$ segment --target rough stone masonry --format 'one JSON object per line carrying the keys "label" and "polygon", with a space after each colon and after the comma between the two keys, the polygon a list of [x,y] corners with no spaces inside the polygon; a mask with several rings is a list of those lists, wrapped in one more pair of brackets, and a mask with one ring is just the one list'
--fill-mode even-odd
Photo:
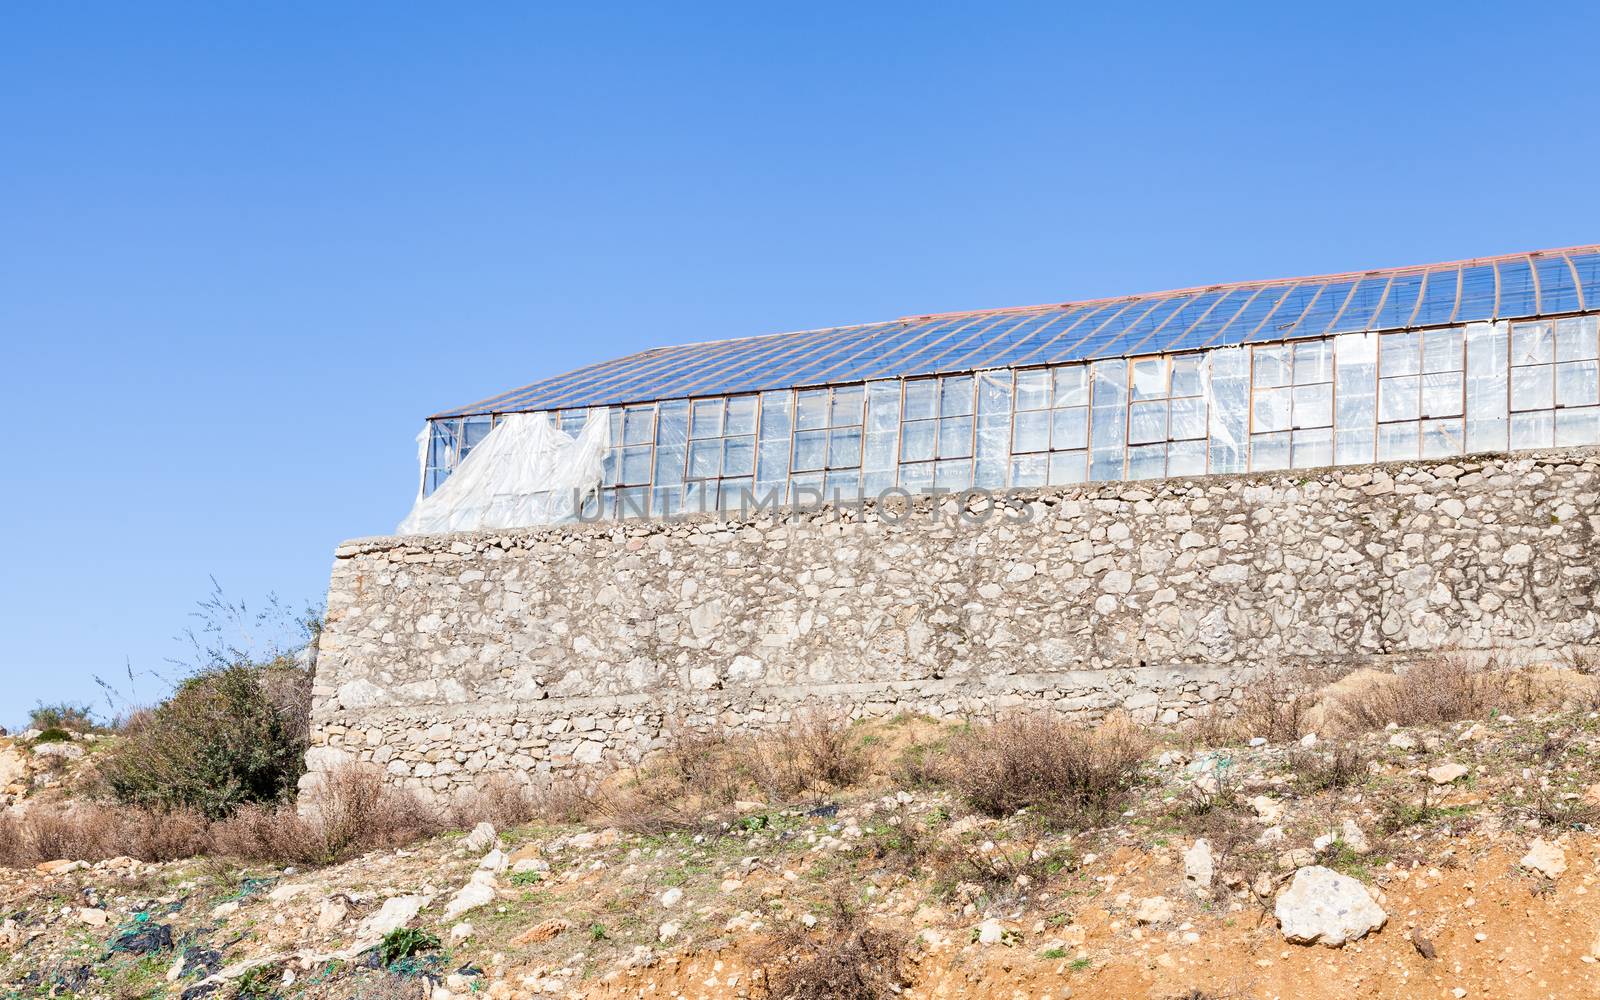
{"label": "rough stone masonry", "polygon": [[499,773],[527,777],[636,762],[669,726],[717,721],[738,730],[778,723],[813,705],[865,716],[911,711],[949,717],[1037,705],[1088,717],[1123,708],[1141,719],[1171,723],[1228,702],[1253,672],[1286,664],[1385,662],[1454,647],[1549,659],[1597,640],[1600,450],[1588,450],[1083,486],[1017,494],[984,518],[985,500],[916,498],[907,511],[866,507],[763,514],[738,524],[709,516],[675,523],[633,521],[348,542],[337,548],[317,669],[308,779],[347,762],[369,763],[428,796],[452,797]]}

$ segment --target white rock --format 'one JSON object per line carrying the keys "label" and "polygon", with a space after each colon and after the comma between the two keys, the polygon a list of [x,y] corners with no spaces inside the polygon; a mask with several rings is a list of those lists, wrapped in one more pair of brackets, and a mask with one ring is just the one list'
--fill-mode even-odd
{"label": "white rock", "polygon": [[1388,916],[1361,883],[1355,879],[1321,866],[1312,866],[1297,870],[1288,889],[1277,898],[1275,913],[1285,939],[1299,943],[1319,943],[1335,948],[1384,926]]}
{"label": "white rock", "polygon": [[507,866],[507,857],[505,853],[497,848],[488,852],[479,862],[479,868],[497,874],[505,870]]}
{"label": "white rock", "polygon": [[446,906],[442,919],[450,920],[466,912],[486,905],[494,900],[496,884],[494,873],[489,871],[480,869],[474,873],[466,884],[456,894]]}
{"label": "white rock", "polygon": [[981,923],[977,929],[977,937],[978,943],[988,945],[1003,943],[1005,934],[1004,929],[998,921],[991,919]]}
{"label": "white rock", "polygon": [[222,919],[235,913],[240,909],[240,903],[237,901],[228,901],[215,906],[210,912],[211,919]]}
{"label": "white rock", "polygon": [[318,931],[327,932],[341,924],[348,914],[348,904],[343,897],[330,897],[321,902],[316,924]]}
{"label": "white rock", "polygon": [[1448,785],[1466,776],[1469,772],[1468,768],[1454,761],[1442,764],[1430,769],[1426,774],[1435,785]]}
{"label": "white rock", "polygon": [[679,925],[674,922],[665,922],[658,926],[658,941],[665,943],[670,941],[677,936],[679,929]]}
{"label": "white rock", "polygon": [[1161,895],[1141,900],[1136,909],[1134,916],[1135,920],[1141,924],[1164,923],[1174,918],[1174,908],[1170,901]]}
{"label": "white rock", "polygon": [[474,926],[469,922],[460,922],[451,927],[449,934],[451,944],[458,944],[470,938],[474,935]]}
{"label": "white rock", "polygon": [[1207,840],[1200,837],[1184,854],[1185,877],[1186,881],[1198,888],[1207,889],[1211,887],[1214,876],[1214,860],[1212,851]]}
{"label": "white rock", "polygon": [[1249,746],[1253,748],[1258,748],[1267,745],[1268,741],[1265,737],[1251,737],[1248,742]]}
{"label": "white rock", "polygon": [[1353,851],[1359,854],[1367,854],[1371,849],[1370,842],[1361,828],[1353,819],[1346,818],[1341,825],[1340,839]]}
{"label": "white rock", "polygon": [[104,909],[96,908],[79,908],[78,915],[81,922],[90,927],[99,928],[106,926],[108,919],[108,914]]}
{"label": "white rock", "polygon": [[683,892],[681,888],[677,887],[671,887],[664,891],[658,900],[663,907],[671,908],[683,899]]}
{"label": "white rock", "polygon": [[1304,735],[1299,741],[1301,746],[1307,748],[1314,747],[1319,740],[1315,732]]}
{"label": "white rock", "polygon": [[357,938],[379,937],[410,923],[425,906],[432,901],[432,895],[408,895],[388,898],[378,912],[367,917],[358,927]]}
{"label": "white rock", "polygon": [[1275,825],[1282,816],[1285,807],[1281,802],[1264,795],[1258,795],[1247,801],[1261,822],[1270,826]]}
{"label": "white rock", "polygon": [[1551,879],[1556,879],[1568,868],[1564,850],[1557,845],[1541,839],[1536,839],[1530,844],[1529,851],[1520,860],[1521,866],[1541,874]]}
{"label": "white rock", "polygon": [[497,836],[496,828],[488,822],[481,822],[461,840],[461,846],[470,853],[476,853],[488,850],[495,843]]}
{"label": "white rock", "polygon": [[1395,732],[1389,736],[1387,743],[1390,747],[1403,750],[1412,750],[1416,748],[1417,744],[1416,740],[1410,733],[1404,732]]}

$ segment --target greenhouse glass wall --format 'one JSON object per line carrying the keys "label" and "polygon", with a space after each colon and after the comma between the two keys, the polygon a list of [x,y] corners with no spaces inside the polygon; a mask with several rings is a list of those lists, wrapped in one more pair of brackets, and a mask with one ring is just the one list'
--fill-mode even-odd
{"label": "greenhouse glass wall", "polygon": [[1218,286],[1086,302],[906,318],[899,321],[657,349],[584,369],[430,418],[423,444],[421,494],[433,494],[509,414],[543,413],[558,431],[574,436],[591,419],[605,422],[603,472],[586,504],[590,516],[665,516],[738,507],[745,494],[794,502],[876,496],[889,489],[990,490],[1436,458],[1479,452],[1600,444],[1600,246],[1407,268]]}

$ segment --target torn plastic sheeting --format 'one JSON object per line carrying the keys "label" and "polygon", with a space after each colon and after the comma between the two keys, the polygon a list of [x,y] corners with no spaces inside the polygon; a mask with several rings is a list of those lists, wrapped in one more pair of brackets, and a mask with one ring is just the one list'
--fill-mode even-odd
{"label": "torn plastic sheeting", "polygon": [[610,446],[610,418],[606,408],[593,409],[576,438],[557,429],[545,413],[505,415],[432,494],[419,499],[397,530],[401,534],[422,534],[542,525],[573,519],[582,503],[600,487],[605,456]]}

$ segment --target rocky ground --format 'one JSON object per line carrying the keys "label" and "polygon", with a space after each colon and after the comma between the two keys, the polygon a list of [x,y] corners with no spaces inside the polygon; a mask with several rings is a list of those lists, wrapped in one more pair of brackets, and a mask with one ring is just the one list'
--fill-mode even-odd
{"label": "rocky ground", "polygon": [[[1377,731],[1351,741],[1319,740],[1205,749],[1174,735],[1153,750],[1116,822],[1078,833],[1043,833],[1025,816],[994,820],[970,813],[947,792],[893,782],[785,807],[749,801],[703,830],[644,834],[603,826],[481,827],[319,870],[232,867],[219,862],[57,861],[34,870],[0,872],[0,993],[9,996],[147,997],[757,997],[786,964],[774,942],[812,939],[826,950],[841,905],[905,940],[905,997],[1566,998],[1600,996],[1600,851],[1595,824],[1600,822],[1600,723],[1590,711]],[[899,719],[858,728],[864,744],[905,747],[897,726],[937,740],[938,726]]]}

